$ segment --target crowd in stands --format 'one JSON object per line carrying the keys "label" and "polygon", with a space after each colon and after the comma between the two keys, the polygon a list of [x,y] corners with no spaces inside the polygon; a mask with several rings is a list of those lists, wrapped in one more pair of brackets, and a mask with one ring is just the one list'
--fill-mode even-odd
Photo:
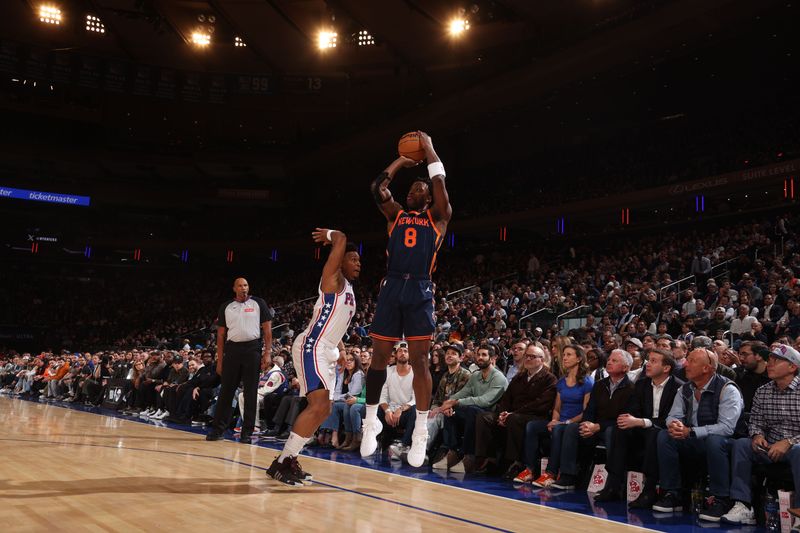
{"label": "crowd in stands", "polygon": [[[686,490],[708,478],[709,498],[700,515],[704,520],[752,523],[759,494],[753,493],[750,476],[753,464],[789,462],[782,471],[790,486],[800,481],[800,283],[800,257],[795,216],[780,216],[774,219],[733,224],[714,230],[669,233],[627,241],[590,243],[549,256],[536,246],[504,254],[497,252],[447,265],[447,275],[437,278],[437,328],[431,353],[433,403],[429,418],[428,462],[433,469],[494,475],[522,484],[568,489],[585,484],[591,463],[605,462],[610,478],[596,498],[604,502],[624,498],[626,471],[644,472],[645,489],[632,506],[668,511],[683,507]],[[211,421],[218,382],[210,336],[169,350],[128,345],[141,337],[129,329],[116,346],[93,353],[47,352],[37,355],[5,351],[0,354],[0,385],[4,393],[47,400],[103,404],[143,418],[199,425]],[[365,402],[363,382],[372,357],[368,331],[375,305],[367,283],[358,293],[359,309],[346,336],[347,359],[338,371],[332,412],[311,444],[357,453]],[[312,301],[279,308],[275,321],[288,324],[274,334],[273,366],[263,372],[259,386],[261,438],[285,438],[303,407],[289,347],[308,319]],[[406,344],[397,344],[381,399],[382,443],[393,459],[403,461],[413,429],[415,404]],[[585,305],[576,325],[568,332],[558,323],[521,322],[521,318],[543,308],[556,314]],[[169,283],[164,282],[151,301],[137,301],[157,319],[175,312],[169,308]],[[99,291],[101,303],[113,292],[95,290],[84,306],[60,310],[87,318],[103,304],[89,303]],[[516,276],[447,297],[451,291],[514,269]],[[188,314],[185,328],[202,324],[201,314]],[[213,311],[217,293],[198,296]],[[145,312],[130,326],[147,327]],[[150,323],[154,338],[169,335]],[[775,248],[776,228],[783,238],[782,248]],[[114,324],[115,314],[101,314]],[[686,283],[672,283],[690,275]]]}

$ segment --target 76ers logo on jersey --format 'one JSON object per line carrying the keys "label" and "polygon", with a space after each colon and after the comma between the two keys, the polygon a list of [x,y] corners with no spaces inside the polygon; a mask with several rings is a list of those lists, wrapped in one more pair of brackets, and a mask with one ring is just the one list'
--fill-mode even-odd
{"label": "76ers logo on jersey", "polygon": [[354,306],[355,304],[354,298],[352,294],[348,293],[347,292],[345,296],[345,300],[344,304]]}

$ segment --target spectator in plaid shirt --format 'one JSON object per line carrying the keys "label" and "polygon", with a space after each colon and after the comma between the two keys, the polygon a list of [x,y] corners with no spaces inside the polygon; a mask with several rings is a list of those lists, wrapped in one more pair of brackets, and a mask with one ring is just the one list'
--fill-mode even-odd
{"label": "spectator in plaid shirt", "polygon": [[751,502],[751,472],[753,463],[764,464],[782,462],[788,462],[792,471],[795,488],[793,507],[800,507],[800,431],[800,353],[788,345],[778,344],[772,349],[767,366],[768,375],[773,381],[762,386],[756,391],[749,426],[749,438],[738,439],[733,445],[732,456],[732,478],[730,497],[736,502],[729,512],[722,517],[726,521],[735,523],[756,524]]}

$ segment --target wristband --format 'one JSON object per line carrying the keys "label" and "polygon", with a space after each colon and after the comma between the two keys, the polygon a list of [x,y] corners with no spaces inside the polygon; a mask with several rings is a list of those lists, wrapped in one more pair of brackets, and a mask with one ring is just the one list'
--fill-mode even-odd
{"label": "wristband", "polygon": [[334,230],[328,230],[326,236],[327,240],[332,242],[332,234]]}
{"label": "wristband", "polygon": [[435,176],[440,175],[444,177],[446,175],[445,171],[444,166],[441,162],[435,162],[431,163],[427,166],[429,175],[431,179]]}

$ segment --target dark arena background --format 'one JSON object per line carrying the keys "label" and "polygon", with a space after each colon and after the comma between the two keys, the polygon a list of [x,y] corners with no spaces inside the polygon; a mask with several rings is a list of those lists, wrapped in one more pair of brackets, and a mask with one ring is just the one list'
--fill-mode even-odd
{"label": "dark arena background", "polygon": [[[800,192],[799,5],[791,0],[52,0],[3,0],[0,29],[0,515],[10,531],[187,529],[210,531],[272,524],[288,530],[350,529],[360,531],[647,529],[682,532],[709,527],[733,531],[798,529],[796,485],[800,480],[800,253],[797,196]],[[443,164],[453,214],[435,261],[433,333],[429,357],[433,395],[426,463],[411,468],[403,430],[385,422],[377,454],[361,458],[362,383],[373,352],[370,330],[386,265],[386,222],[369,190],[374,179],[396,158],[399,138],[418,129],[429,134]],[[364,363],[340,369],[333,411],[299,456],[314,478],[290,489],[265,474],[305,406],[290,348],[309,323],[329,248],[311,240],[315,227],[341,230],[362,255],[355,311],[343,340],[348,357]],[[240,276],[272,309],[272,361],[261,377],[255,431],[249,440],[236,404],[220,442],[206,442],[220,389],[216,368],[219,311]],[[399,172],[389,188],[402,205],[414,179],[429,176],[424,163]],[[389,377],[411,368],[393,351]],[[716,418],[703,424],[682,410],[691,406]],[[570,390],[578,391],[575,417],[565,417]],[[538,371],[552,380],[546,391],[538,389]],[[669,423],[685,415],[685,437]],[[653,410],[661,390],[674,399]],[[503,387],[485,392],[493,375]],[[690,391],[710,387],[694,402]],[[502,412],[518,419],[498,425]]]}

